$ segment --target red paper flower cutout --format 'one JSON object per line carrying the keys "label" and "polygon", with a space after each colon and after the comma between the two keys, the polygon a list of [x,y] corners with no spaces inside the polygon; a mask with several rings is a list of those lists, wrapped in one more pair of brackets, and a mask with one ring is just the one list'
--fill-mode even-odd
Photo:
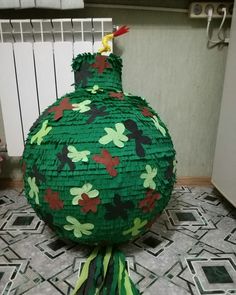
{"label": "red paper flower cutout", "polygon": [[90,211],[94,212],[94,214],[97,210],[97,205],[101,204],[99,203],[101,202],[99,197],[93,198],[89,198],[89,196],[85,193],[81,194],[82,200],[80,200],[79,199],[78,204],[83,207],[81,210],[86,213]]}
{"label": "red paper flower cutout", "polygon": [[124,94],[121,92],[110,92],[110,97],[119,99],[120,100],[124,100]]}
{"label": "red paper flower cutout", "polygon": [[47,201],[49,203],[49,207],[52,209],[57,210],[62,209],[64,205],[64,202],[63,201],[59,199],[59,193],[57,192],[53,192],[50,188],[46,190],[46,194],[44,198],[46,202]]}
{"label": "red paper flower cutout", "polygon": [[58,106],[54,106],[49,109],[48,111],[49,113],[54,112],[55,112],[54,116],[54,120],[56,120],[60,119],[63,115],[64,110],[71,110],[72,108],[72,104],[69,103],[69,98],[63,98],[65,99],[61,100],[59,105]]}
{"label": "red paper flower cutout", "polygon": [[139,204],[139,208],[141,208],[145,213],[149,212],[153,210],[155,206],[155,201],[159,199],[160,199],[160,194],[154,190],[152,189],[148,189],[150,190],[147,190],[145,199],[141,200]]}
{"label": "red paper flower cutout", "polygon": [[98,73],[101,73],[99,74],[103,73],[104,69],[109,68],[111,68],[111,65],[107,62],[107,58],[106,56],[98,55],[96,57],[96,62],[92,64],[92,68],[93,67],[98,69]]}
{"label": "red paper flower cutout", "polygon": [[154,116],[147,107],[145,107],[141,109],[142,114],[146,117],[153,117]]}
{"label": "red paper flower cutout", "polygon": [[117,157],[112,158],[112,156],[106,149],[102,150],[102,156],[98,155],[93,156],[93,160],[98,163],[102,164],[106,166],[106,170],[108,171],[110,175],[114,177],[117,176],[117,171],[113,168],[119,164],[119,158]]}

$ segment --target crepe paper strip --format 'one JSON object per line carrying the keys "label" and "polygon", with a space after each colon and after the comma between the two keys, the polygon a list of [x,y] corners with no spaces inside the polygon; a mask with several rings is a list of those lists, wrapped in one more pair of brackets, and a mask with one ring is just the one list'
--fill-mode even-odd
{"label": "crepe paper strip", "polygon": [[107,107],[103,106],[100,108],[98,108],[94,105],[92,105],[90,110],[85,113],[91,116],[90,117],[87,121],[87,124],[89,124],[93,122],[98,116],[104,116],[109,115],[107,114],[109,113],[105,112],[106,108]]}
{"label": "crepe paper strip", "polygon": [[126,263],[124,254],[119,250],[110,246],[106,246],[105,248],[99,247],[94,248],[94,249],[86,261],[84,265],[75,287],[71,295],[76,295],[80,294],[89,295],[140,295],[139,291],[135,287],[128,274],[126,267]]}
{"label": "crepe paper strip", "polygon": [[91,66],[95,68],[97,68],[99,74],[103,73],[104,69],[109,68],[111,68],[111,66],[107,60],[107,57],[106,56],[98,55],[96,57],[96,61]]}
{"label": "crepe paper strip", "polygon": [[99,92],[103,92],[103,88],[102,90],[98,85],[94,85],[93,88],[86,89],[86,91],[90,92],[92,94],[97,94]]}
{"label": "crepe paper strip", "polygon": [[68,231],[73,231],[74,236],[77,238],[81,238],[83,234],[84,235],[90,235],[93,233],[90,231],[94,229],[94,225],[90,223],[83,223],[85,224],[80,223],[77,219],[72,216],[67,216],[66,219],[70,224],[64,225],[64,229]]}
{"label": "crepe paper strip", "polygon": [[128,214],[127,211],[134,208],[134,205],[132,201],[123,201],[121,200],[121,196],[117,194],[116,193],[113,202],[115,204],[108,203],[110,204],[104,204],[104,205],[106,209],[105,219],[109,220],[116,219],[120,217],[125,220],[126,219],[128,218]]}
{"label": "crepe paper strip", "polygon": [[102,281],[96,289],[95,293],[93,294],[98,295],[99,295],[103,293],[104,292],[101,292],[105,282],[105,280],[107,276],[109,263],[111,259],[112,255],[112,248],[111,246],[107,246],[106,248],[105,257],[104,255],[102,266],[103,266],[102,271]]}
{"label": "crepe paper strip", "polygon": [[44,197],[45,201],[49,203],[49,207],[54,210],[56,210],[63,209],[64,205],[64,202],[59,198],[59,194],[58,192],[54,192],[50,189],[52,188],[48,188],[46,191],[46,193]]}
{"label": "crepe paper strip", "polygon": [[41,128],[36,134],[31,137],[31,141],[30,142],[31,144],[35,142],[36,141],[37,141],[37,145],[40,145],[42,142],[44,138],[52,129],[52,127],[47,126],[48,122],[48,120],[45,120],[42,124]]}
{"label": "crepe paper strip", "polygon": [[48,109],[48,113],[53,113],[51,112],[55,113],[54,116],[54,120],[56,121],[60,119],[63,115],[63,112],[66,110],[72,110],[72,105],[73,104],[69,103],[69,98],[66,98],[62,99],[59,103],[59,105],[55,106],[52,107]]}
{"label": "crepe paper strip", "polygon": [[141,109],[142,114],[146,117],[153,117],[154,116],[147,107],[145,107]]}
{"label": "crepe paper strip", "polygon": [[99,250],[99,247],[96,247],[92,252],[88,258],[87,259],[83,267],[81,274],[78,279],[78,281],[77,281],[74,289],[71,295],[75,295],[79,294],[78,292],[81,287],[86,281],[88,277],[90,263],[96,258]]}
{"label": "crepe paper strip", "polygon": [[162,126],[161,126],[157,117],[156,116],[152,116],[154,117],[150,119],[152,120],[154,124],[158,131],[159,130],[163,136],[166,136],[166,129]]}
{"label": "crepe paper strip", "polygon": [[81,187],[75,187],[70,189],[70,194],[74,196],[72,203],[74,205],[78,205],[78,201],[82,199],[82,194],[86,194],[89,198],[94,198],[98,196],[99,195],[99,191],[95,189],[93,191],[92,188],[92,184],[88,183],[86,183]]}
{"label": "crepe paper strip", "polygon": [[145,155],[145,151],[142,145],[143,144],[151,144],[152,141],[151,140],[148,136],[143,135],[143,131],[138,129],[138,127],[135,121],[129,119],[124,122],[125,128],[126,128],[133,133],[127,135],[129,140],[134,139],[136,147],[135,147],[137,155],[140,157],[144,157]]}
{"label": "crepe paper strip", "polygon": [[109,128],[107,127],[103,129],[106,131],[107,135],[105,135],[99,139],[99,143],[105,145],[111,142],[115,143],[113,144],[120,148],[124,147],[124,142],[126,142],[128,141],[128,137],[127,136],[123,134],[125,130],[125,127],[123,123],[116,123],[115,125],[115,129]]}
{"label": "crepe paper strip", "polygon": [[146,193],[146,197],[144,199],[139,202],[139,208],[141,208],[144,213],[151,212],[155,207],[155,201],[160,199],[160,194],[154,190],[152,189],[148,189]]}
{"label": "crepe paper strip", "polygon": [[105,35],[102,39],[103,48],[99,49],[98,52],[101,53],[111,51],[111,48],[108,43],[110,41],[114,38],[124,34],[128,32],[129,30],[130,29],[126,26],[123,26],[121,27],[117,30],[114,32],[110,34]]}
{"label": "crepe paper strip", "polygon": [[78,151],[74,146],[71,145],[67,147],[68,151],[67,156],[68,158],[72,159],[72,162],[77,162],[81,161],[84,162],[88,162],[88,157],[86,156],[90,155],[90,151],[86,150],[82,151]]}
{"label": "crepe paper strip", "polygon": [[37,185],[36,186],[36,181],[35,177],[32,178],[30,177],[29,176],[27,180],[30,187],[29,196],[30,198],[34,198],[35,196],[35,202],[38,206],[39,204],[39,198],[38,193],[39,195],[39,189]]}
{"label": "crepe paper strip", "polygon": [[129,277],[129,275],[125,267],[125,259],[120,257],[119,258],[119,281],[120,283],[118,285],[119,294],[130,295],[139,294],[138,290],[135,288],[132,282]]}
{"label": "crepe paper strip", "polygon": [[113,98],[116,98],[120,100],[124,100],[124,96],[123,92],[110,92],[109,96]]}
{"label": "crepe paper strip", "polygon": [[94,274],[98,267],[100,268],[102,267],[98,264],[99,256],[101,255],[98,255],[90,264],[89,268],[88,275],[86,282],[84,283],[79,291],[78,293],[77,291],[77,295],[80,294],[86,294],[90,295],[95,294],[94,278]]}
{"label": "crepe paper strip", "polygon": [[117,256],[118,264],[118,286],[117,293],[115,294],[130,295],[140,295],[139,291],[138,290],[130,278],[128,272],[126,268],[126,264],[125,257],[123,253],[119,251],[118,254],[114,254]]}
{"label": "crepe paper strip", "polygon": [[82,208],[81,210],[86,213],[90,211],[94,213],[97,212],[97,204],[98,206],[101,202],[100,198],[98,197],[93,198],[89,198],[89,196],[85,193],[84,193],[80,196],[83,198],[79,200],[78,203]]}
{"label": "crepe paper strip", "polygon": [[90,64],[86,62],[84,62],[81,66],[79,71],[76,71],[75,74],[75,83],[78,84],[82,83],[81,84],[82,87],[86,87],[87,83],[88,83],[88,79],[92,77],[93,75],[93,73],[89,70],[90,66]]}
{"label": "crepe paper strip", "polygon": [[118,260],[118,267],[119,273],[118,282],[118,286],[119,294],[123,293],[121,292],[122,286],[122,280],[123,274],[125,267],[125,263],[122,263],[122,259],[121,261],[119,257]]}
{"label": "crepe paper strip", "polygon": [[[111,262],[109,266],[108,274],[110,274],[110,282],[106,283],[106,286],[109,291],[110,289],[111,294],[117,294],[118,290],[119,280],[119,251],[117,248],[113,247],[113,250]],[[106,293],[108,293],[107,295],[110,293],[108,292]]]}
{"label": "crepe paper strip", "polygon": [[129,32],[129,28],[125,25],[122,26],[117,30],[114,32],[113,33],[114,37],[117,37],[122,35],[128,32]]}
{"label": "crepe paper strip", "polygon": [[156,188],[156,184],[153,179],[155,176],[156,178],[157,172],[157,168],[153,168],[149,165],[146,165],[145,168],[147,173],[142,173],[140,176],[141,179],[145,179],[144,180],[143,186],[146,188],[154,189]]}
{"label": "crepe paper strip", "polygon": [[90,106],[89,105],[91,102],[91,100],[85,100],[79,103],[73,104],[72,103],[72,107],[73,111],[80,111],[78,112],[82,113],[86,112],[90,110]]}
{"label": "crepe paper strip", "polygon": [[93,160],[98,163],[105,165],[106,169],[110,175],[114,177],[117,176],[117,171],[113,168],[116,166],[120,163],[119,158],[117,157],[112,157],[112,156],[109,152],[109,151],[104,149],[101,153],[102,155],[103,156],[97,155],[93,156]]}
{"label": "crepe paper strip", "polygon": [[61,153],[59,153],[58,152],[57,157],[59,161],[60,162],[58,167],[57,170],[59,172],[63,169],[66,164],[68,165],[71,171],[73,171],[75,169],[75,165],[69,157],[68,159],[68,147],[65,145],[62,149]]}
{"label": "crepe paper strip", "polygon": [[37,185],[41,184],[39,183],[41,182],[45,182],[46,180],[45,176],[41,173],[39,171],[36,165],[34,164],[32,168],[33,171],[29,174],[31,177],[35,177]]}
{"label": "crepe paper strip", "polygon": [[[89,284],[90,286],[90,292],[94,292],[91,294],[94,294],[99,287],[103,282],[103,263],[105,248],[103,252],[102,253],[103,248],[102,250],[100,247],[99,252],[97,256],[95,261],[94,259],[95,265],[95,269],[92,276],[93,276],[93,279],[90,284],[87,280],[85,285],[87,288]],[[92,284],[93,282],[93,286]]]}
{"label": "crepe paper strip", "polygon": [[139,218],[135,218],[134,221],[134,225],[130,229],[123,231],[123,235],[132,234],[130,235],[135,236],[139,234],[140,234],[141,229],[147,224],[147,220],[143,220],[143,221]]}

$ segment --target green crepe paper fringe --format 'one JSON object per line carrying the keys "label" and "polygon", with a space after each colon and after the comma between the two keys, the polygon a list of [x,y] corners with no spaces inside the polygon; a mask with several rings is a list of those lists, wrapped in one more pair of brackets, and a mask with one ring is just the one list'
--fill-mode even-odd
{"label": "green crepe paper fringe", "polygon": [[[139,218],[142,221],[147,221],[146,225],[140,228],[139,234],[143,233],[150,227],[156,216],[160,214],[168,203],[175,180],[175,173],[172,166],[175,156],[174,148],[168,130],[156,112],[148,104],[145,100],[140,97],[122,92],[121,76],[122,62],[120,58],[112,54],[106,60],[111,64],[111,68],[104,69],[103,73],[98,73],[96,68],[90,66],[89,70],[94,75],[88,78],[88,84],[84,88],[79,84],[74,92],[65,95],[59,99],[42,114],[32,128],[27,139],[22,161],[25,165],[24,181],[26,197],[38,215],[55,230],[60,237],[70,239],[76,242],[89,245],[108,244],[119,244],[138,237],[130,234],[126,235],[122,233],[133,227],[135,218]],[[139,157],[135,151],[135,140],[130,140],[125,143],[123,148],[116,147],[113,142],[103,145],[99,143],[99,139],[106,134],[105,128],[114,128],[116,123],[122,123],[128,119],[133,120],[144,135],[150,137],[153,143],[144,145],[145,157]],[[54,120],[54,112],[47,112],[53,107],[58,107],[64,98],[68,98],[69,104],[77,104],[89,99],[98,108],[106,107],[107,116],[97,116],[92,123],[88,124],[89,114],[71,110],[71,109],[63,111],[63,116],[58,120]],[[84,212],[81,205],[73,205],[72,200],[76,197],[69,192],[73,188],[80,188],[86,183],[91,183],[93,188],[99,191],[100,204],[98,204],[96,212]],[[145,211],[140,208],[140,204],[146,197],[149,188],[144,187],[144,179],[139,178],[141,174],[146,173],[146,165],[156,168],[158,172],[154,179],[156,187],[155,191],[161,195],[151,210]],[[58,172],[59,160],[57,156],[63,148],[71,145],[79,151],[89,150],[88,162],[75,161],[73,171],[67,164]],[[126,218],[119,217],[106,221],[105,216],[107,212],[106,205],[114,205],[114,198],[116,194],[120,195],[122,202],[132,201],[134,208],[125,210],[127,214]],[[107,171],[105,166],[93,160],[94,155],[100,155],[105,148],[111,155],[119,158],[119,163],[115,168],[117,176],[113,177]],[[89,235],[83,233],[81,237],[75,237],[73,230],[66,230],[65,226],[71,225],[67,220],[68,215],[75,218],[82,224],[92,224],[94,227]],[[83,54],[74,59],[72,68],[75,72],[80,70],[84,62],[92,65],[96,60],[97,54]],[[38,133],[46,119],[48,122],[48,126],[52,128],[39,145],[35,142],[31,143],[32,138]],[[59,205],[63,203],[63,208],[52,209],[45,197],[48,188],[59,198]],[[28,181],[32,181],[35,167],[45,179],[37,182],[38,194],[33,194]],[[143,107],[147,109],[157,118],[159,123],[166,132],[166,137],[157,129],[151,117],[144,116],[142,112]],[[103,91],[92,94],[89,90],[99,81],[98,85]],[[111,93],[122,93],[123,99],[111,97]],[[167,178],[167,173],[171,168],[173,173]],[[129,130],[125,128],[124,135],[130,134]]]}
{"label": "green crepe paper fringe", "polygon": [[[107,62],[112,66],[110,68],[106,68],[104,72],[101,74],[97,74],[97,69],[95,68],[90,67],[89,70],[93,75],[92,79],[88,79],[88,82],[86,86],[88,88],[90,88],[97,84],[98,86],[103,85],[104,90],[105,89],[109,89],[122,91],[121,76],[122,65],[122,61],[121,58],[111,53],[107,58]],[[96,54],[96,55],[88,53],[78,55],[74,60],[73,58],[72,68],[74,72],[79,71],[84,63],[89,63],[90,65],[97,61],[93,58],[95,57],[100,55],[101,54]],[[81,84],[76,84],[75,82],[75,87],[76,89],[81,88]],[[105,80],[105,85],[104,83]]]}
{"label": "green crepe paper fringe", "polygon": [[83,267],[80,275],[77,281],[74,289],[71,295],[139,295],[139,292],[130,278],[128,272],[126,268],[126,263],[124,254],[118,249],[110,246],[105,247],[96,247],[87,259]]}

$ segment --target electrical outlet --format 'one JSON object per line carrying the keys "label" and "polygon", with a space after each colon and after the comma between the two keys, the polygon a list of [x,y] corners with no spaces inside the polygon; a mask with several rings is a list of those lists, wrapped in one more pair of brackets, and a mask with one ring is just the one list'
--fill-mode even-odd
{"label": "electrical outlet", "polygon": [[223,12],[222,13],[222,8],[226,8],[227,15],[226,16],[227,18],[231,18],[232,17],[233,9],[233,2],[192,2],[189,8],[189,14],[190,18],[207,18],[209,9],[212,9],[213,11],[212,18],[222,18]]}

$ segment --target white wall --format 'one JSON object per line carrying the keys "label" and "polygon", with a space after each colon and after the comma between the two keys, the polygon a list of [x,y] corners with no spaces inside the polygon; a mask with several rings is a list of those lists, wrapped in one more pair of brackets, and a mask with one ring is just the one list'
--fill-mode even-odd
{"label": "white wall", "polygon": [[[63,17],[113,17],[113,24],[126,24],[130,26],[130,31],[126,36],[117,38],[114,51],[122,56],[124,65],[123,76],[123,84],[125,90],[144,96],[159,113],[168,126],[171,133],[177,150],[178,166],[178,176],[211,176],[213,158],[222,91],[227,48],[207,50],[205,32],[206,20],[192,20],[185,14],[145,11],[130,11],[106,9],[95,9],[91,8],[74,12],[69,15],[65,13]],[[13,164],[6,165],[5,176],[20,176]]]}

